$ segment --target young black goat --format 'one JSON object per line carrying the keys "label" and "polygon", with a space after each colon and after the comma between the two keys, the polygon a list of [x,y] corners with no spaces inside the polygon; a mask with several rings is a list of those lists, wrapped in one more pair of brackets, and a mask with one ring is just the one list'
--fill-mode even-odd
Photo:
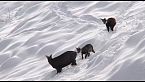
{"label": "young black goat", "polygon": [[46,56],[47,59],[50,65],[57,70],[57,73],[60,73],[62,70],[62,68],[70,64],[73,65],[77,65],[76,60],[77,52],[73,51],[68,51],[66,52],[65,52],[59,56],[55,58],[52,59],[52,55],[48,56]]}
{"label": "young black goat", "polygon": [[116,26],[116,22],[115,18],[108,18],[107,21],[105,17],[104,19],[100,19],[102,20],[105,25],[106,23],[106,26],[109,33],[109,28],[113,31],[115,24]]}
{"label": "young black goat", "polygon": [[80,48],[76,48],[79,54],[79,52],[81,52],[82,58],[83,60],[83,54],[85,54],[85,59],[90,56],[90,52],[96,53],[95,52],[92,45],[90,44],[85,45],[82,49]]}

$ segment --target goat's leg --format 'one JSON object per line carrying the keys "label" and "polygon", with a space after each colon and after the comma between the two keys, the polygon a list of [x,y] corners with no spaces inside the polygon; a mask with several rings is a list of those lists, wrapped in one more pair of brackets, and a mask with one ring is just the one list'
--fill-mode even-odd
{"label": "goat's leg", "polygon": [[109,25],[106,24],[107,30],[109,33]]}
{"label": "goat's leg", "polygon": [[110,27],[113,32],[113,30],[114,26],[112,26]]}
{"label": "goat's leg", "polygon": [[87,52],[85,55],[85,60],[87,58],[88,54]]}
{"label": "goat's leg", "polygon": [[90,55],[90,53],[88,53],[88,58]]}
{"label": "goat's leg", "polygon": [[82,56],[82,60],[83,58],[83,53],[81,54]]}
{"label": "goat's leg", "polygon": [[76,62],[76,60],[72,61],[71,65],[77,65]]}
{"label": "goat's leg", "polygon": [[62,70],[62,68],[57,68],[56,67],[57,73],[60,73]]}

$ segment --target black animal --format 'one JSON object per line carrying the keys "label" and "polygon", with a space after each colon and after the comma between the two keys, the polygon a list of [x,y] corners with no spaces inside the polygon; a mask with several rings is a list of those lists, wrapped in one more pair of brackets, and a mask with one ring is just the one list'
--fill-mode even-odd
{"label": "black animal", "polygon": [[90,44],[85,45],[82,49],[80,48],[76,48],[79,54],[79,52],[81,52],[82,58],[83,60],[83,54],[85,54],[85,59],[90,56],[90,52],[96,53],[95,52],[92,45]]}
{"label": "black animal", "polygon": [[52,55],[48,56],[46,56],[47,59],[50,65],[57,70],[57,73],[60,73],[62,70],[62,68],[70,64],[73,65],[77,65],[76,60],[77,52],[73,51],[68,51],[66,52],[65,52],[59,56],[55,58],[52,59]]}
{"label": "black animal", "polygon": [[108,18],[107,21],[105,17],[104,19],[100,19],[102,20],[105,25],[106,23],[106,26],[109,33],[109,28],[113,31],[115,24],[116,26],[116,22],[115,18]]}

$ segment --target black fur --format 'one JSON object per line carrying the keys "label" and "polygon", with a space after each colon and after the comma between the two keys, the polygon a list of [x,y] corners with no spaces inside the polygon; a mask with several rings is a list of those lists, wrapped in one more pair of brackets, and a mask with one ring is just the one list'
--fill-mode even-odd
{"label": "black fur", "polygon": [[77,52],[73,51],[69,51],[65,52],[59,56],[55,58],[52,59],[52,54],[49,58],[49,56],[46,56],[47,59],[50,65],[57,70],[57,73],[60,73],[62,70],[62,68],[70,64],[73,65],[77,65],[76,60]]}
{"label": "black fur", "polygon": [[80,52],[81,52],[82,58],[83,60],[83,54],[85,54],[85,60],[87,56],[88,58],[90,56],[90,52],[96,53],[95,52],[92,45],[90,44],[88,44],[86,45],[81,49],[82,48],[77,48],[77,51]]}
{"label": "black fur", "polygon": [[115,24],[116,26],[116,22],[115,18],[108,18],[107,21],[105,17],[104,19],[100,19],[102,20],[105,25],[106,23],[107,30],[109,33],[109,28],[113,31]]}

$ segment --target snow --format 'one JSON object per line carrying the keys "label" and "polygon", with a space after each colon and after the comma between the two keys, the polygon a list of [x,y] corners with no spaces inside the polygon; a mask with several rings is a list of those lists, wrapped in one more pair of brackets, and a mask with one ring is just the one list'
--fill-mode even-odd
{"label": "snow", "polygon": [[[145,26],[145,2],[143,1],[68,1],[17,1],[10,1],[12,2],[5,1],[1,1],[0,4],[0,81],[11,81],[9,80],[18,81],[56,81],[96,81],[101,80],[105,81],[112,80],[145,80]],[[81,60],[81,54],[78,54],[76,60],[78,66],[73,66],[69,65],[63,68],[61,73],[57,74],[55,69],[51,67],[46,58],[45,55],[51,56],[54,58],[58,56],[67,51],[76,51],[76,48],[85,46],[87,44],[92,44],[96,53],[91,53],[90,57],[86,59]],[[107,32],[106,27],[100,19],[103,18],[108,18],[111,17],[115,17],[117,21],[114,31]]]}

